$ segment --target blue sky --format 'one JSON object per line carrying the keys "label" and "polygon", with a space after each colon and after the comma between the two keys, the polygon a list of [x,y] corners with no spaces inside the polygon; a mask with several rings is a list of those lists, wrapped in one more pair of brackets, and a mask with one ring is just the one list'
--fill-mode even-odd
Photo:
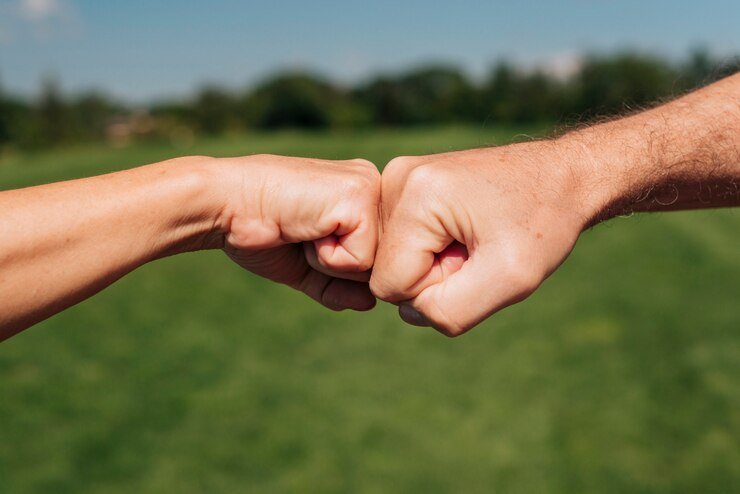
{"label": "blue sky", "polygon": [[484,73],[493,61],[504,57],[526,66],[543,65],[554,70],[567,70],[582,52],[609,52],[625,48],[649,51],[675,58],[683,57],[692,47],[703,46],[719,55],[740,55],[740,0],[671,1],[629,0],[458,1],[452,2],[385,0],[302,1],[170,0],[0,0],[0,83],[7,90],[33,96],[44,74],[53,74],[60,79],[66,92],[97,88],[133,102],[186,96],[205,83],[217,83],[233,88],[244,87],[282,68],[312,69],[341,81],[352,82],[376,71],[394,71],[429,61],[453,62],[476,76]]}

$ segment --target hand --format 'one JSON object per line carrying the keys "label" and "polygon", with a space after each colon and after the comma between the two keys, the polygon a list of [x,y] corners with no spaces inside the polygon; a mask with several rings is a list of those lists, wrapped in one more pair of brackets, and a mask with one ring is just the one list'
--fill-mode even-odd
{"label": "hand", "polygon": [[223,249],[232,260],[251,272],[302,291],[330,309],[368,310],[375,305],[375,298],[369,290],[368,282],[377,244],[380,174],[373,164],[365,160],[333,161],[264,155],[219,159],[220,166],[224,167],[226,180],[221,182],[225,202],[219,223],[224,234]]}
{"label": "hand", "polygon": [[581,198],[575,165],[569,161],[566,151],[551,140],[495,148],[481,149],[418,157],[400,157],[391,161],[382,174],[382,233],[370,284],[373,294],[384,300],[400,304],[399,314],[409,324],[430,325],[449,336],[462,334],[496,311],[526,298],[556,269],[569,253],[590,218],[589,208]]}

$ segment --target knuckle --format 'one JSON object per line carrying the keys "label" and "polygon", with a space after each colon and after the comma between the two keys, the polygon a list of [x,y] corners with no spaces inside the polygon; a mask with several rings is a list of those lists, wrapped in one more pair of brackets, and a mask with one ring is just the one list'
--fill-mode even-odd
{"label": "knuckle", "polygon": [[416,189],[427,190],[439,184],[440,181],[438,171],[433,165],[428,164],[424,164],[415,167],[414,169],[410,171],[407,177],[405,187],[411,189]]}
{"label": "knuckle", "polygon": [[372,172],[378,173],[378,171],[375,165],[370,161],[366,159],[362,158],[355,158],[351,160],[349,160],[356,164],[365,169]]}
{"label": "knuckle", "polygon": [[357,174],[348,178],[345,182],[344,187],[349,196],[354,200],[359,200],[361,204],[372,203],[376,203],[380,194],[380,183],[370,179],[366,176]]}
{"label": "knuckle", "polygon": [[353,169],[358,175],[362,175],[368,182],[372,183],[376,183],[380,184],[380,172],[373,162],[362,158],[356,158],[348,161],[356,165]]}
{"label": "knuckle", "polygon": [[374,272],[370,279],[369,283],[369,287],[373,295],[382,300],[385,300],[389,293],[384,284]]}
{"label": "knuckle", "polygon": [[365,256],[358,259],[355,267],[358,272],[363,272],[368,271],[373,268],[374,261],[373,256]]}
{"label": "knuckle", "polygon": [[460,322],[447,316],[438,310],[436,311],[436,317],[428,317],[434,328],[435,329],[449,338],[454,338],[461,335],[470,328],[459,323]]}
{"label": "knuckle", "polygon": [[345,272],[355,272],[360,273],[368,271],[372,269],[374,260],[371,255],[363,255],[351,254],[342,260],[338,260],[331,263],[331,268]]}
{"label": "knuckle", "polygon": [[344,179],[344,184],[347,190],[352,194],[372,194],[374,185],[374,180],[372,180],[366,175],[358,173],[353,173]]}
{"label": "knuckle", "polygon": [[390,286],[387,282],[377,275],[377,272],[374,272],[370,279],[369,284],[370,290],[375,297],[386,302],[393,302],[397,300],[397,291]]}
{"label": "knuckle", "polygon": [[435,328],[441,333],[449,338],[454,338],[459,336],[463,334],[467,329],[452,321],[446,321],[439,323],[433,323]]}
{"label": "knuckle", "polygon": [[427,310],[421,310],[432,324],[435,329],[450,338],[456,337],[467,331],[470,327],[462,324],[461,322],[450,316],[447,312],[441,305],[435,298],[431,306],[427,306]]}
{"label": "knuckle", "polygon": [[401,173],[407,169],[415,165],[419,157],[407,156],[399,156],[392,159],[388,162],[384,168],[383,173]]}
{"label": "knuckle", "polygon": [[370,189],[375,192],[379,192],[381,185],[382,181],[380,173],[373,165],[372,169],[368,169],[367,173],[363,174],[368,184]]}

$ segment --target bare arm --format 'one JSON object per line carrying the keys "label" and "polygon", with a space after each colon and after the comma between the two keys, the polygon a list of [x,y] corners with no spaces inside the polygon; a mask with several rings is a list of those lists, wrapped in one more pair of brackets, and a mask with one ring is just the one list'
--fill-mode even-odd
{"label": "bare arm", "polygon": [[[375,214],[379,182],[376,169],[367,162],[336,162],[265,156],[219,159],[200,157],[182,158],[103,176],[0,192],[0,341],[96,293],[142,264],[168,255],[207,248],[223,248],[237,263],[259,274],[299,289],[333,309],[368,309],[374,301],[366,286],[367,275],[356,273],[372,266],[376,239]],[[301,241],[316,241],[307,261]],[[333,275],[346,271],[354,281],[338,280]]]}
{"label": "bare arm", "polygon": [[740,73],[669,103],[636,115],[567,134],[560,139],[426,156],[396,158],[385,168],[382,179],[383,233],[370,285],[377,297],[399,304],[401,317],[411,324],[430,325],[450,336],[462,334],[495,312],[528,297],[566,258],[584,229],[620,213],[740,206]]}
{"label": "bare arm", "polygon": [[594,222],[605,220],[614,215],[639,212],[739,206],[740,202],[740,73],[654,109],[625,118],[571,133],[562,139],[564,145],[574,145],[584,150],[584,156],[580,156],[584,192],[594,213]]}

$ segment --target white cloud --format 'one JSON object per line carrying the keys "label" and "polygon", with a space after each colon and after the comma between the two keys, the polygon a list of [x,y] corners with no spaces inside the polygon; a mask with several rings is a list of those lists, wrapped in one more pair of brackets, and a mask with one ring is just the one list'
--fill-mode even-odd
{"label": "white cloud", "polygon": [[19,9],[21,16],[31,21],[41,21],[58,16],[63,15],[66,10],[65,5],[59,0],[20,0]]}
{"label": "white cloud", "polygon": [[578,72],[584,64],[583,56],[579,54],[571,52],[556,53],[543,63],[542,67],[545,72],[559,79],[564,80],[572,76]]}
{"label": "white cloud", "polygon": [[560,80],[565,80],[577,73],[583,65],[584,61],[584,57],[579,53],[569,51],[565,52],[557,52],[544,57],[522,61],[518,64],[520,69],[526,72],[540,71],[550,76]]}
{"label": "white cloud", "polygon": [[83,26],[77,10],[71,0],[15,0],[4,2],[0,0],[0,45],[6,45],[30,39],[40,42],[62,38],[76,37],[80,35]]}

